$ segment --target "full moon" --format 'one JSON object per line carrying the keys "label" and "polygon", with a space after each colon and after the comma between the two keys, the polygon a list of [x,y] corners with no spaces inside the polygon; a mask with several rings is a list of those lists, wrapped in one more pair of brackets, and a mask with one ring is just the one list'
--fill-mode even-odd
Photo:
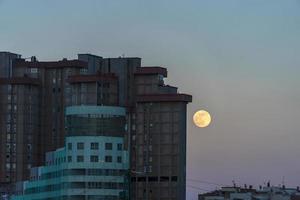
{"label": "full moon", "polygon": [[209,113],[210,112],[208,112],[204,110],[200,110],[196,112],[193,116],[193,120],[195,125],[201,128],[207,127],[211,122],[211,117]]}

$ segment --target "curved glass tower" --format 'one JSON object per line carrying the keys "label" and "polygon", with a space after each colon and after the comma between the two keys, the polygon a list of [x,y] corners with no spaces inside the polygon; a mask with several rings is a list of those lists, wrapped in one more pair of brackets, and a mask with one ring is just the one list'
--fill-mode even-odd
{"label": "curved glass tower", "polygon": [[46,166],[31,169],[31,180],[24,182],[20,191],[24,191],[24,194],[13,198],[13,199],[34,200],[61,200],[65,199],[80,200],[113,200],[128,199],[128,175],[129,162],[128,151],[124,151],[124,145],[125,119],[126,115],[125,108],[121,107],[105,106],[71,106],[66,108],[66,132],[65,147],[46,154]]}

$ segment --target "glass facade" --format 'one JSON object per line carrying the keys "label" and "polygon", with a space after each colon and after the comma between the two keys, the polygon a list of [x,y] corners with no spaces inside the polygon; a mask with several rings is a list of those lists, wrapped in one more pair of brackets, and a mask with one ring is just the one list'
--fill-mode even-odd
{"label": "glass facade", "polygon": [[124,129],[125,125],[125,119],[124,117],[116,116],[112,116],[98,115],[95,114],[91,115],[75,115],[67,116],[66,118],[67,128],[68,126],[67,133],[69,135],[83,135],[81,134],[88,135],[124,135],[125,131]]}
{"label": "glass facade", "polygon": [[67,107],[66,112],[66,119],[67,135],[71,136],[80,135],[101,136],[105,135],[110,136],[117,136],[124,137],[126,120],[125,117],[125,110],[120,107],[104,106],[70,106],[72,107]]}
{"label": "glass facade", "polygon": [[[67,112],[66,118],[68,122],[67,125],[68,135],[65,140],[65,147],[46,154],[46,166],[38,167],[31,170],[30,180],[23,182],[18,191],[19,195],[12,198],[12,200],[59,200],[70,199],[74,200],[78,199],[91,200],[115,200],[128,199],[128,195],[129,187],[128,183],[129,177],[129,158],[128,151],[121,149],[124,144],[125,112],[120,108],[117,109],[105,107],[97,106],[97,113],[86,113],[86,111],[91,112],[90,108],[86,109],[83,106],[76,111]],[[97,124],[93,119],[102,120],[110,124],[114,122],[121,125],[112,127],[105,129]],[[85,119],[74,122],[73,119],[79,116]],[[115,130],[114,134],[109,134],[109,129]],[[112,109],[112,115],[107,114]],[[95,127],[100,127],[99,133]],[[116,122],[118,118],[122,122]],[[96,123],[94,127],[90,124]]]}

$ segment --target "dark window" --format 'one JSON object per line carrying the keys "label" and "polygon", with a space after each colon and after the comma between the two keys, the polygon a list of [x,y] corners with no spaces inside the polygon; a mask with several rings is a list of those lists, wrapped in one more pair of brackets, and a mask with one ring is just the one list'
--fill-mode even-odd
{"label": "dark window", "polygon": [[72,162],[72,156],[68,156],[68,162]]}
{"label": "dark window", "polygon": [[112,150],[112,143],[105,143],[105,150]]}
{"label": "dark window", "polygon": [[148,177],[148,181],[151,182],[158,182],[158,177],[156,176],[154,177]]}
{"label": "dark window", "polygon": [[136,181],[141,182],[146,182],[146,177],[138,177],[138,180]]}
{"label": "dark window", "polygon": [[123,147],[122,149],[122,144],[120,142],[117,146],[118,151],[122,151]]}
{"label": "dark window", "polygon": [[105,162],[112,162],[112,156],[105,156]]}
{"label": "dark window", "polygon": [[168,182],[169,181],[169,177],[165,176],[161,176],[160,178],[160,182]]}
{"label": "dark window", "polygon": [[84,157],[82,156],[77,156],[77,162],[84,162]]}
{"label": "dark window", "polygon": [[90,156],[90,162],[98,162],[99,159],[98,156]]}
{"label": "dark window", "polygon": [[68,143],[68,150],[72,150],[72,143]]}
{"label": "dark window", "polygon": [[81,143],[77,143],[77,149],[79,150],[83,150],[84,148],[84,143],[80,142]]}
{"label": "dark window", "polygon": [[99,148],[99,144],[97,143],[91,143],[91,150],[98,150]]}
{"label": "dark window", "polygon": [[136,182],[136,177],[131,177],[131,182]]}
{"label": "dark window", "polygon": [[122,157],[120,156],[117,157],[117,162],[120,163],[122,163]]}
{"label": "dark window", "polygon": [[177,176],[172,176],[171,179],[171,181],[176,182],[177,180]]}

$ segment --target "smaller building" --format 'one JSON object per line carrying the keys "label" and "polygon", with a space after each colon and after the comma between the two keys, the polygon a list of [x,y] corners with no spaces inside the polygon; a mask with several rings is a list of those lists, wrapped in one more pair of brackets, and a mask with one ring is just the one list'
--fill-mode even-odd
{"label": "smaller building", "polygon": [[285,186],[281,187],[276,187],[267,185],[269,186],[265,187],[262,187],[258,190],[252,188],[252,186],[243,188],[239,187],[223,187],[219,190],[217,190],[207,193],[203,194],[199,194],[198,199],[201,200],[295,200],[300,199],[300,193],[299,188],[286,188]]}

